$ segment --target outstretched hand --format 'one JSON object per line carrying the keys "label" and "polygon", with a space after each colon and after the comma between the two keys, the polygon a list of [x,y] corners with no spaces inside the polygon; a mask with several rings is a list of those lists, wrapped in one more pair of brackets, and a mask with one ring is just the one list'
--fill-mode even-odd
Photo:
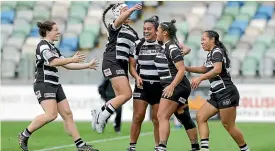
{"label": "outstretched hand", "polygon": [[89,65],[88,69],[89,68],[90,69],[94,69],[95,71],[98,66],[99,62],[99,61],[94,58],[93,60],[88,63]]}
{"label": "outstretched hand", "polygon": [[79,63],[84,62],[86,58],[84,54],[83,54],[78,51],[77,51],[72,58],[74,64],[75,63]]}
{"label": "outstretched hand", "polygon": [[133,7],[129,8],[133,10],[133,11],[137,10],[141,10],[142,8],[142,4],[141,3],[137,3],[139,4],[135,4]]}

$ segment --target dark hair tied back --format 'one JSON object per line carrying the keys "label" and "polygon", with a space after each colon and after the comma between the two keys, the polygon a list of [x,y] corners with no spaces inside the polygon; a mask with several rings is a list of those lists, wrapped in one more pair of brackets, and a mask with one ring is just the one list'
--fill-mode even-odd
{"label": "dark hair tied back", "polygon": [[144,23],[147,23],[148,22],[153,24],[156,30],[158,28],[159,24],[159,17],[155,15],[150,18],[144,21]]}
{"label": "dark hair tied back", "polygon": [[209,35],[207,36],[211,39],[214,38],[214,42],[217,47],[221,48],[224,53],[226,60],[226,67],[230,67],[230,64],[231,62],[229,58],[227,49],[226,48],[223,43],[219,40],[219,35],[216,31],[212,30],[206,30],[208,31],[204,31]]}
{"label": "dark hair tied back", "polygon": [[105,20],[105,16],[109,10],[115,6],[115,4],[110,4],[104,11],[102,16],[102,20],[104,24],[104,25],[107,29],[107,25]]}
{"label": "dark hair tied back", "polygon": [[174,19],[172,20],[171,21],[172,24],[176,23],[176,20]]}
{"label": "dark hair tied back", "polygon": [[37,22],[37,26],[39,27],[39,33],[42,37],[46,37],[46,33],[47,31],[51,31],[53,27],[53,25],[57,24],[56,23],[52,21],[46,21],[42,23],[41,22]]}
{"label": "dark hair tied back", "polygon": [[176,35],[177,29],[175,25],[176,21],[174,18],[173,20],[172,20],[169,22],[163,22],[160,24],[162,29],[165,31],[167,31],[169,35],[170,40],[171,40],[176,43],[178,43],[178,41]]}
{"label": "dark hair tied back", "polygon": [[37,22],[37,26],[40,28],[43,28],[43,26],[41,22]]}

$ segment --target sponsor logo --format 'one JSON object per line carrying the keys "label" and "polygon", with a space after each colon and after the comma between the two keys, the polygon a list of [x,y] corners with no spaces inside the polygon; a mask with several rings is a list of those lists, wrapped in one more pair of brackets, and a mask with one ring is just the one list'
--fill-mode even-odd
{"label": "sponsor logo", "polygon": [[181,97],[177,100],[183,104],[185,104],[187,100]]}
{"label": "sponsor logo", "polygon": [[141,95],[141,93],[133,93],[133,97],[140,97]]}
{"label": "sponsor logo", "polygon": [[121,74],[125,74],[125,71],[123,70],[116,70],[116,74],[119,74],[117,75]]}
{"label": "sponsor logo", "polygon": [[110,69],[110,68],[103,70],[104,74],[106,77],[112,75],[112,73]]}
{"label": "sponsor logo", "polygon": [[37,97],[37,99],[41,98],[41,92],[40,91],[36,91],[35,94]]}
{"label": "sponsor logo", "polygon": [[226,106],[231,104],[231,100],[229,99],[227,99],[223,101],[222,104]]}
{"label": "sponsor logo", "polygon": [[52,97],[56,97],[56,94],[54,93],[45,93],[44,96],[46,98]]}

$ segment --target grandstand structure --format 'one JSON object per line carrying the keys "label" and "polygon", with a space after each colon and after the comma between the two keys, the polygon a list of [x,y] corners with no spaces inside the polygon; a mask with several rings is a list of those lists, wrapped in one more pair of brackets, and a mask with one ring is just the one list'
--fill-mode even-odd
{"label": "grandstand structure", "polygon": [[[172,2],[166,1],[161,3],[156,1],[149,1],[147,2],[142,2],[144,7],[142,11],[135,12],[131,17],[133,21],[132,25],[138,32],[140,37],[142,37],[142,30],[143,20],[153,15],[158,15],[161,21],[169,21],[173,18],[177,20],[178,36],[179,40],[189,46],[193,50],[185,58],[185,65],[202,65],[206,57],[206,53],[201,48],[200,43],[201,35],[204,30],[213,29],[217,31],[221,35],[220,39],[226,46],[230,54],[232,63],[231,72],[234,81],[248,83],[266,83],[275,82],[275,2],[230,1],[228,2]],[[35,56],[36,45],[40,40],[38,29],[36,25],[37,21],[53,20],[58,24],[61,34],[60,40],[56,45],[64,56],[70,56],[79,50],[86,54],[88,58],[95,57],[101,61],[106,42],[106,30],[101,20],[104,9],[108,6],[110,2],[102,1],[79,1],[75,2],[65,1],[12,1],[2,1],[1,6],[1,68],[2,72],[1,76],[3,84],[31,84],[34,78]],[[98,84],[102,80],[101,65],[98,71],[87,70],[79,71],[67,71],[60,68],[61,79],[61,83],[68,84]],[[127,1],[129,7],[141,1]],[[196,74],[189,74],[189,76],[196,76]],[[111,16],[109,12],[108,19]]]}

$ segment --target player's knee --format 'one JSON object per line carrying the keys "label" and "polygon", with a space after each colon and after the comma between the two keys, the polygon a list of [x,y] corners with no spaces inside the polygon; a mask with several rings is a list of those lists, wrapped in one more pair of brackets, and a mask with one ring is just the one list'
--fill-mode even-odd
{"label": "player's knee", "polygon": [[184,112],[179,114],[177,113],[175,113],[175,114],[177,118],[182,124],[185,128],[185,130],[187,130],[195,128],[196,126],[194,122],[190,116],[190,113],[188,112]]}
{"label": "player's knee", "polygon": [[203,113],[199,112],[196,114],[196,119],[198,123],[202,122],[206,122],[207,120],[207,119]]}
{"label": "player's knee", "polygon": [[158,121],[169,120],[168,116],[163,113],[160,111],[158,111],[157,117]]}
{"label": "player's knee", "polygon": [[71,110],[67,110],[63,113],[64,119],[72,119],[73,117],[72,111]]}
{"label": "player's knee", "polygon": [[128,92],[127,92],[126,96],[126,100],[130,100],[132,96],[132,92],[130,91]]}
{"label": "player's knee", "polygon": [[54,112],[52,113],[46,113],[47,117],[47,121],[49,122],[53,121],[57,118],[58,114]]}
{"label": "player's knee", "polygon": [[126,90],[128,91],[125,91],[122,95],[125,101],[127,101],[131,99],[132,95],[132,91],[130,90]]}
{"label": "player's knee", "polygon": [[193,120],[191,118],[187,120],[185,120],[184,119],[183,124],[186,130],[192,129],[197,127],[196,126]]}
{"label": "player's knee", "polygon": [[158,118],[155,114],[155,116],[152,116],[152,122],[154,126],[158,126],[159,124]]}
{"label": "player's knee", "polygon": [[227,131],[229,130],[229,124],[226,122],[222,122],[222,124]]}
{"label": "player's knee", "polygon": [[234,124],[230,124],[230,123],[226,121],[222,121],[222,124],[227,131],[230,132],[233,130],[234,126]]}
{"label": "player's knee", "polygon": [[142,114],[134,114],[134,117],[133,122],[138,123],[136,124],[141,124],[143,121],[145,116]]}

